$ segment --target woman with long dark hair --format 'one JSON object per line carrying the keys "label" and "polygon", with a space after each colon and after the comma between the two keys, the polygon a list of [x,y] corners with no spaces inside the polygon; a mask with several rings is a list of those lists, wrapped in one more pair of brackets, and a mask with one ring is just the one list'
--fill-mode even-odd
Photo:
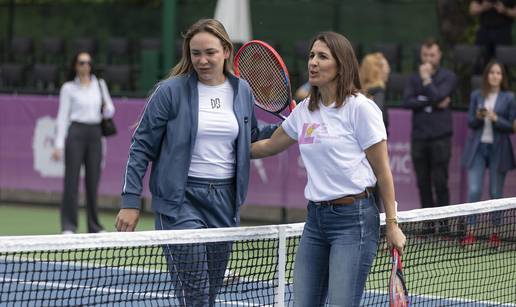
{"label": "woman with long dark hair", "polygon": [[[508,90],[507,75],[502,64],[496,61],[490,61],[486,67],[483,74],[482,88],[472,91],[468,113],[468,121],[469,131],[462,159],[462,163],[468,173],[468,202],[479,202],[482,194],[484,173],[487,168],[489,175],[489,195],[491,199],[503,198],[503,188],[507,171],[516,168],[514,155],[511,144],[510,135],[513,131],[512,122],[516,116],[516,105],[514,94]],[[468,219],[467,235],[461,242],[466,245],[474,244],[476,240],[473,229],[477,218]],[[495,247],[501,245],[497,232],[492,232],[489,242]],[[495,226],[500,224],[500,214],[494,212],[491,216]]]}
{"label": "woman with long dark hair", "polygon": [[59,99],[59,109],[57,117],[57,130],[54,150],[52,156],[55,161],[64,158],[65,165],[64,186],[61,207],[61,226],[63,233],[73,233],[77,231],[78,223],[78,202],[80,174],[81,166],[84,166],[85,174],[87,221],[87,231],[93,233],[104,231],[98,219],[97,206],[97,200],[98,186],[101,174],[102,148],[102,137],[100,123],[103,117],[110,118],[114,115],[115,110],[106,83],[93,74],[92,59],[90,54],[86,52],[79,52],[74,57],[69,71],[67,80],[61,88]]}
{"label": "woman with long dark hair", "polygon": [[305,190],[305,196],[308,200],[308,214],[296,257],[294,275],[295,305],[299,307],[324,306],[327,297],[330,306],[359,306],[367,276],[376,254],[380,230],[379,213],[371,190],[377,182],[386,213],[386,242],[402,253],[405,242],[405,236],[397,225],[394,186],[389,164],[386,141],[387,137],[380,110],[375,103],[360,93],[361,87],[357,60],[350,42],[343,36],[334,32],[322,32],[313,39],[310,49],[308,64],[309,80],[311,87],[310,96],[300,103],[270,138],[252,144],[252,158],[261,158],[277,154],[297,142],[307,173],[308,180]]}

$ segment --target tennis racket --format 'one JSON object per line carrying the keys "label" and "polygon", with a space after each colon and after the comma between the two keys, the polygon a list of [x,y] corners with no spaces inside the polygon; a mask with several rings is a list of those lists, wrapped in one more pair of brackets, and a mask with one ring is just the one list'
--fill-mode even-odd
{"label": "tennis racket", "polygon": [[410,306],[409,298],[404,277],[402,270],[402,264],[401,257],[398,252],[394,247],[391,251],[392,259],[392,267],[390,279],[389,288],[390,307],[406,307]]}
{"label": "tennis racket", "polygon": [[238,51],[235,57],[235,74],[249,83],[255,98],[255,105],[264,110],[284,120],[286,118],[281,113],[285,108],[289,107],[289,111],[292,111],[296,104],[292,98],[290,81],[288,71],[281,57],[274,48],[262,41],[257,40],[253,40],[244,44]]}

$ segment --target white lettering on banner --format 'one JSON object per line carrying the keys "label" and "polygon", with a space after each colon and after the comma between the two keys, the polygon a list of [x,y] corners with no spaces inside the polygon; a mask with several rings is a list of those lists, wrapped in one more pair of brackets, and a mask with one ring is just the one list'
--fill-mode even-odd
{"label": "white lettering on banner", "polygon": [[390,157],[390,162],[391,170],[392,170],[397,173],[408,174],[410,174],[411,170],[410,165],[411,159],[410,155],[406,154],[402,156],[396,155],[394,155]]}
{"label": "white lettering on banner", "polygon": [[391,142],[393,143],[388,143],[388,147],[390,163],[391,170],[393,174],[394,182],[397,183],[411,184],[414,180],[414,177],[412,167],[412,163],[410,153],[410,142]]}
{"label": "white lettering on banner", "polygon": [[61,178],[64,176],[64,160],[56,161],[52,159],[52,153],[54,149],[54,143],[56,127],[56,123],[54,119],[48,116],[44,116],[37,119],[35,126],[33,140],[33,152],[34,170],[39,173],[42,177]]}
{"label": "white lettering on banner", "polygon": [[[52,157],[52,153],[54,150],[54,144],[56,127],[56,123],[55,119],[48,116],[44,116],[37,119],[35,124],[32,147],[33,149],[33,156],[34,170],[40,174],[44,178],[64,178],[64,153],[61,160],[55,161]],[[102,142],[102,158],[101,167],[104,168],[105,162],[105,155],[107,146],[103,137]],[[84,165],[81,168],[80,176],[84,177]]]}

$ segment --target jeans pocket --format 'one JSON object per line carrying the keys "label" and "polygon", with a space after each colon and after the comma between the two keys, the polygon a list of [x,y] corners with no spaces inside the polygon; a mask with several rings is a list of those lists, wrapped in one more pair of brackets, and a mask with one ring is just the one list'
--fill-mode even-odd
{"label": "jeans pocket", "polygon": [[359,207],[360,201],[356,200],[353,204],[347,205],[331,205],[329,211],[333,214],[338,216],[351,217],[357,216],[359,213]]}

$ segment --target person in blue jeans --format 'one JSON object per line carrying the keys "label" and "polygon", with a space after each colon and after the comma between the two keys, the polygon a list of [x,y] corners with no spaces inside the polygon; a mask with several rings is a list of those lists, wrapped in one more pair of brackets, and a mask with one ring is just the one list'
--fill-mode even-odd
{"label": "person in blue jeans", "polygon": [[[239,226],[239,211],[247,193],[250,167],[250,143],[262,137],[269,137],[276,127],[272,125],[258,129],[254,111],[254,100],[249,84],[233,75],[233,46],[225,29],[219,21],[212,19],[203,19],[192,25],[184,36],[182,58],[172,70],[168,79],[159,82],[148,101],[132,138],[124,180],[121,209],[116,220],[117,231],[134,231],[139,217],[142,182],[149,163],[152,162],[150,185],[156,230],[215,228]],[[231,248],[230,242],[204,244],[168,245],[163,247],[170,271],[177,300],[181,306],[213,306],[222,283]]]}
{"label": "person in blue jeans", "polygon": [[[513,131],[512,123],[516,116],[516,105],[514,94],[508,91],[508,84],[507,77],[502,64],[496,61],[490,61],[484,71],[482,88],[472,92],[468,113],[468,119],[469,131],[462,159],[462,163],[468,172],[468,202],[479,202],[482,196],[484,172],[488,168],[489,178],[489,192],[491,200],[503,197],[503,189],[506,173],[516,167],[510,136]],[[472,244],[476,241],[473,231],[473,226],[476,222],[476,217],[468,220],[469,225],[466,236],[461,242],[466,245]],[[500,240],[496,232],[492,232],[489,242],[494,246],[500,245]],[[495,226],[500,224],[500,213],[490,215]]]}
{"label": "person in blue jeans", "polygon": [[294,278],[295,306],[300,307],[324,306],[326,299],[331,306],[359,306],[368,273],[377,251],[380,221],[372,190],[377,181],[386,213],[386,238],[389,245],[395,247],[402,253],[406,238],[397,224],[394,185],[389,165],[386,141],[387,137],[381,111],[375,103],[360,93],[361,86],[359,79],[358,65],[351,43],[343,36],[334,32],[321,32],[312,40],[308,61],[309,81],[311,85],[310,95],[297,106],[290,115],[274,133],[271,138],[253,143],[251,150],[252,158],[262,158],[279,153],[297,142],[307,173],[308,180],[305,190],[305,196],[308,200],[307,218],[295,260]]}

